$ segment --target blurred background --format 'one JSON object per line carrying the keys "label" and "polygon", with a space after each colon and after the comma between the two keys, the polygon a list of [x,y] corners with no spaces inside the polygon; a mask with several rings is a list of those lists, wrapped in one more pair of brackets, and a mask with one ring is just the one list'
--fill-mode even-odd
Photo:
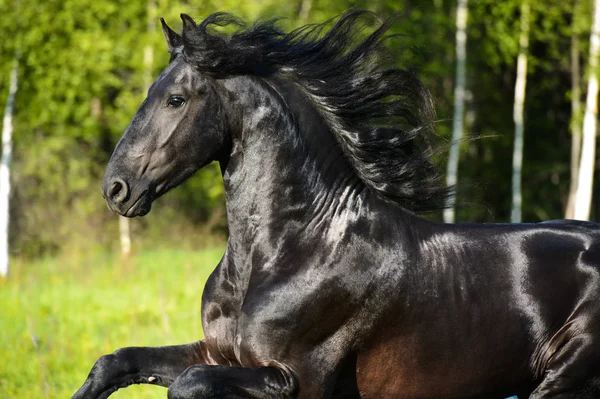
{"label": "blurred background", "polygon": [[[470,0],[415,0],[325,1],[321,0],[259,1],[206,0],[201,2],[178,0],[0,0],[0,110],[12,115],[12,151],[8,238],[9,272],[0,282],[0,397],[45,398],[69,397],[85,378],[96,357],[124,346],[176,344],[202,337],[199,317],[200,297],[204,281],[221,256],[227,234],[222,182],[217,164],[210,165],[180,187],[155,202],[152,212],[144,218],[126,221],[109,212],[100,194],[100,181],[111,152],[152,83],[169,61],[158,18],[163,17],[174,30],[181,29],[180,13],[185,12],[198,20],[215,11],[228,11],[247,19],[282,17],[281,25],[287,29],[329,19],[352,7],[372,10],[384,17],[396,12],[404,15],[393,31],[402,35],[388,42],[398,56],[398,65],[417,73],[434,96],[438,115],[437,130],[442,147],[461,137],[458,147],[456,213],[445,218],[459,222],[533,222],[573,215],[574,183],[584,167],[592,175],[594,163],[581,164],[582,145],[583,126],[589,78],[594,76],[590,43],[594,12],[593,0]],[[167,392],[157,387],[136,387],[114,395],[125,398],[164,398]],[[598,185],[592,185],[589,218],[594,221],[598,214]],[[448,163],[448,151],[441,151],[437,160],[445,176]],[[522,155],[514,154],[515,142],[523,133]],[[443,218],[441,213],[427,216],[437,221]],[[11,79],[16,90],[11,101]],[[515,175],[520,189],[515,196]]]}

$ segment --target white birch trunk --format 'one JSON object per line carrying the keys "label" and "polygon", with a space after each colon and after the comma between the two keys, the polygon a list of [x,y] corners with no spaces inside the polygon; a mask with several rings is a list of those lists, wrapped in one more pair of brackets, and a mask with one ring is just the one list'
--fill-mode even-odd
{"label": "white birch trunk", "polygon": [[[148,44],[144,47],[144,58],[143,62],[144,68],[144,85],[147,90],[151,85],[153,80],[152,77],[152,70],[154,59],[154,49],[148,40]],[[153,37],[153,33],[155,32],[156,28],[157,20],[156,16],[157,12],[157,6],[155,0],[147,0],[147,31],[149,40]]]}
{"label": "white birch trunk", "polygon": [[515,131],[513,155],[512,195],[511,223],[521,223],[522,203],[521,184],[524,134],[524,104],[526,87],[527,69],[527,56],[529,39],[530,7],[528,0],[525,0],[521,6],[520,34],[519,39],[519,53],[517,61],[517,77],[515,87],[515,92],[513,113],[513,117],[515,125]]}
{"label": "white birch trunk", "polygon": [[131,243],[130,224],[129,219],[123,216],[119,216],[119,233],[121,250],[121,254],[124,259],[130,256],[131,250]]}
{"label": "white birch trunk", "polygon": [[[129,257],[131,250],[131,244],[130,221],[127,217],[119,216],[120,241],[121,245],[121,253],[124,258]],[[147,44],[144,48],[144,57],[143,61],[144,67],[144,85],[147,90],[152,83],[152,67],[154,59],[154,50],[152,44]],[[156,5],[155,0],[147,0],[147,23],[148,41],[150,41],[155,30],[157,5]]]}
{"label": "white birch trunk", "polygon": [[580,99],[581,93],[580,86],[579,35],[574,31],[571,38],[571,81],[572,85],[571,106],[572,110],[571,123],[571,150],[570,173],[570,183],[567,206],[565,212],[565,219],[574,219],[575,200],[578,183],[579,168],[581,149],[581,103]]}
{"label": "white birch trunk", "polygon": [[[452,140],[449,155],[446,178],[447,186],[455,186],[458,180],[458,172],[460,141],[463,134],[463,124],[465,89],[466,59],[466,44],[467,38],[466,31],[468,11],[468,0],[458,0],[456,19],[456,71],[454,95],[454,111]],[[454,194],[448,198],[443,216],[446,223],[455,223],[455,196]]]}
{"label": "white birch trunk", "polygon": [[589,70],[589,77],[583,128],[583,135],[581,156],[581,160],[579,170],[579,178],[575,203],[574,219],[588,220],[590,215],[594,169],[595,165],[596,129],[597,109],[598,85],[598,56],[600,48],[600,0],[594,0],[594,16],[591,35],[590,35]]}
{"label": "white birch trunk", "polygon": [[302,0],[300,4],[299,15],[299,19],[304,22],[308,20],[312,8],[313,2],[312,0]]}
{"label": "white birch trunk", "polygon": [[10,216],[9,211],[10,185],[10,167],[12,155],[12,140],[13,126],[12,119],[14,112],[14,107],[18,83],[18,59],[15,57],[10,76],[10,80],[9,91],[3,120],[2,139],[2,154],[0,162],[0,277],[6,277],[9,271],[9,248],[8,244],[9,220]]}

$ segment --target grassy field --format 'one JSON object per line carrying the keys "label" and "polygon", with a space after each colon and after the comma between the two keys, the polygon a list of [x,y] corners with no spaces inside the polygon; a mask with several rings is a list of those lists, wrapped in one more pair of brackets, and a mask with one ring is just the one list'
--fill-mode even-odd
{"label": "grassy field", "polygon": [[[141,253],[124,262],[117,256],[106,254],[89,255],[67,261],[51,259],[30,263],[13,262],[10,278],[0,282],[0,398],[69,398],[85,379],[93,363],[99,356],[125,346],[155,346],[190,342],[201,338],[200,309],[201,294],[204,283],[222,255],[222,248],[195,252],[157,249]],[[166,398],[165,388],[149,386],[133,386],[114,394],[111,398]]]}

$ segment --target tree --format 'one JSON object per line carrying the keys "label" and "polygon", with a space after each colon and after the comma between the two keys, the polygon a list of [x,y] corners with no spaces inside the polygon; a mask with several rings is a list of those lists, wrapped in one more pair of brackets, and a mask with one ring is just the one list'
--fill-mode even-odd
{"label": "tree", "polygon": [[517,77],[515,87],[513,118],[515,125],[515,131],[513,157],[512,192],[512,199],[511,222],[516,223],[521,222],[522,206],[521,182],[523,153],[524,131],[524,105],[527,74],[527,57],[529,42],[530,8],[529,0],[523,0],[521,7],[519,47],[519,54],[517,60]]}
{"label": "tree", "polygon": [[571,37],[571,109],[572,113],[571,118],[571,151],[570,174],[570,184],[567,204],[565,214],[565,218],[570,219],[574,219],[575,202],[578,183],[579,168],[581,149],[581,121],[580,117],[581,109],[581,102],[580,98],[581,94],[580,85],[580,52],[579,33],[576,27],[578,16],[577,12],[579,0],[575,0],[574,7]]}
{"label": "tree", "polygon": [[[143,73],[144,77],[143,85],[146,90],[151,86],[153,79],[154,48],[152,44],[152,36],[156,31],[155,27],[158,22],[157,15],[157,5],[155,0],[147,0],[146,9],[147,24],[146,29],[148,36],[144,47],[143,58],[143,65],[144,69]],[[130,255],[131,249],[131,235],[130,222],[128,218],[122,216],[118,216],[119,222],[119,233],[121,252],[122,257],[126,258]]]}
{"label": "tree", "polygon": [[[459,150],[460,141],[463,135],[463,122],[465,90],[466,50],[466,44],[467,38],[466,31],[468,11],[468,0],[459,0],[456,15],[456,77],[454,93],[454,112],[452,138],[452,143],[450,149],[447,170],[446,181],[447,185],[452,187],[456,185],[458,178]],[[454,223],[455,219],[455,196],[449,197],[446,209],[444,211],[444,221],[447,223]]]}
{"label": "tree", "polygon": [[582,148],[574,215],[575,219],[585,220],[589,219],[592,196],[592,190],[595,161],[596,130],[598,87],[598,58],[600,50],[600,0],[595,0],[593,17],[592,30],[590,36],[589,63],[589,76],[584,119]]}
{"label": "tree", "polygon": [[2,138],[2,154],[0,162],[0,276],[4,277],[8,274],[9,268],[8,236],[9,220],[10,216],[9,211],[10,185],[10,168],[12,156],[12,144],[13,122],[14,107],[18,84],[18,72],[19,66],[17,54],[15,55],[11,72],[9,89],[3,121]]}

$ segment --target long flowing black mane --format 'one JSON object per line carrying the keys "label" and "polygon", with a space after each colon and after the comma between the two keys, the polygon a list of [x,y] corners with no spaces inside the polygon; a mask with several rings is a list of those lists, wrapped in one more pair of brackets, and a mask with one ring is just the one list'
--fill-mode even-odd
{"label": "long flowing black mane", "polygon": [[[239,19],[227,13],[216,13],[209,16],[199,25],[183,31],[183,53],[187,60],[202,72],[221,77],[243,74],[268,75],[277,74],[294,83],[307,94],[330,127],[361,180],[385,199],[416,212],[442,208],[448,190],[440,185],[440,179],[432,164],[429,137],[433,131],[434,108],[430,93],[412,73],[396,67],[394,57],[384,45],[384,41],[391,36],[387,33],[395,18],[380,22],[374,14],[363,11],[350,11],[333,21],[312,25],[307,25],[287,33],[277,27],[277,20],[259,21],[248,27]],[[232,34],[225,34],[214,27],[233,26],[238,30]],[[379,25],[370,35],[364,31],[375,22]]]}

